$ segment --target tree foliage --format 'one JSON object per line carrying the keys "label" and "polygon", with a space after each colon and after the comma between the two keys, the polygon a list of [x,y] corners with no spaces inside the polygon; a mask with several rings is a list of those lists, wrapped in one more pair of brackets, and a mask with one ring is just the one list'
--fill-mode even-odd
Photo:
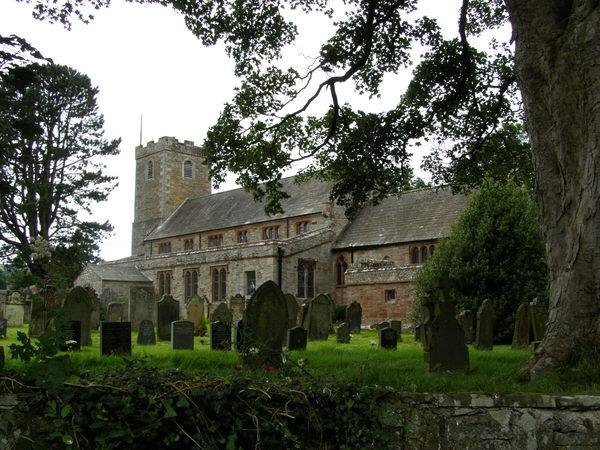
{"label": "tree foliage", "polygon": [[79,212],[90,212],[90,204],[105,199],[114,186],[115,179],[102,173],[105,167],[101,158],[118,153],[119,140],[108,141],[104,137],[104,120],[98,109],[96,98],[98,92],[88,77],[66,66],[34,63],[29,65],[11,67],[0,76],[0,188],[3,194],[0,200],[0,239],[4,258],[14,257],[16,266],[27,266],[35,276],[45,276],[51,267],[58,268],[65,262],[68,266],[54,272],[69,277],[74,265],[81,265],[92,256],[102,235],[111,229],[110,224],[81,220]]}
{"label": "tree foliage", "polygon": [[487,179],[479,190],[473,193],[466,208],[453,228],[449,237],[441,242],[418,274],[415,281],[415,299],[411,312],[412,323],[422,323],[421,308],[429,298],[438,301],[433,285],[436,280],[447,278],[451,287],[449,292],[451,299],[456,302],[457,312],[463,309],[471,309],[475,314],[484,299],[493,300],[496,316],[494,334],[497,343],[510,343],[514,327],[514,315],[519,303],[532,301],[536,297],[543,301],[547,301],[548,274],[544,241],[538,221],[538,212],[529,190],[510,180],[501,184]]}

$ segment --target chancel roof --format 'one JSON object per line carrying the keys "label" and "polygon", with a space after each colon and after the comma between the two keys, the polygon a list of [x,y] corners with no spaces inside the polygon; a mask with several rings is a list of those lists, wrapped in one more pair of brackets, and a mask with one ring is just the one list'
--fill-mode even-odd
{"label": "chancel roof", "polygon": [[420,241],[443,238],[449,235],[451,227],[465,207],[467,202],[467,196],[460,194],[452,194],[450,188],[429,188],[408,191],[399,196],[388,197],[375,207],[371,205],[364,207],[338,237],[333,248],[338,249],[401,243]]}
{"label": "chancel roof", "polygon": [[313,179],[303,183],[295,183],[295,176],[281,179],[282,188],[290,197],[280,202],[285,213],[272,216],[265,214],[264,203],[257,202],[252,195],[241,188],[200,197],[186,199],[167,219],[144,239],[152,240],[232,227],[322,212],[329,201],[330,184]]}
{"label": "chancel roof", "polygon": [[141,270],[134,266],[96,264],[98,265],[92,265],[86,266],[91,270],[102,280],[137,282],[151,282],[152,280],[145,275]]}

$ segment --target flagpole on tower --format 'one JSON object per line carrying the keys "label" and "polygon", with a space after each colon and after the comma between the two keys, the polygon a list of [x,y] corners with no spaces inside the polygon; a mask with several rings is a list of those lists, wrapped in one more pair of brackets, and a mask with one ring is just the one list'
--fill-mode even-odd
{"label": "flagpole on tower", "polygon": [[141,146],[142,144],[142,140],[143,122],[143,114],[141,114],[140,117],[140,141],[139,145]]}

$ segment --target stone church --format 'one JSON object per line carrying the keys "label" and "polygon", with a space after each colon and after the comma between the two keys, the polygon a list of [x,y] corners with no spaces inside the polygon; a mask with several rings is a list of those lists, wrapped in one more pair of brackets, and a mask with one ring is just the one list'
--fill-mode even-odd
{"label": "stone church", "polygon": [[212,194],[207,168],[202,164],[201,149],[189,141],[179,142],[173,137],[164,137],[136,148],[135,212],[132,228],[132,256],[123,259],[87,266],[74,284],[93,287],[103,301],[121,301],[127,304],[132,287],[152,287],[157,296],[170,293],[180,303],[183,313],[185,302],[193,296],[204,296],[211,302],[223,301],[237,294],[249,297],[260,284],[272,279],[286,292],[292,293],[301,302],[320,293],[330,293],[338,305],[357,300],[363,307],[363,324],[372,324],[388,319],[399,319],[406,323],[413,290],[412,279],[424,261],[434,252],[437,241],[449,234],[450,228],[466,205],[466,198],[443,188],[418,189],[385,200],[377,206],[367,206],[351,221],[346,220],[343,209],[329,199],[330,186],[316,179],[298,185],[293,177],[282,179],[283,189],[290,197],[282,202],[283,214],[268,217],[263,206],[241,188]]}

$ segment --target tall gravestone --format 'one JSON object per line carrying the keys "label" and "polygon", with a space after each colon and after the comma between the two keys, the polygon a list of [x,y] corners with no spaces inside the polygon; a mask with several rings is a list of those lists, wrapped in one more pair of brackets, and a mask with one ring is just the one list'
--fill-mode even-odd
{"label": "tall gravestone", "polygon": [[307,344],[307,339],[308,335],[307,330],[299,326],[288,330],[287,339],[287,346],[289,351],[296,350],[306,350]]}
{"label": "tall gravestone", "polygon": [[235,347],[238,352],[242,352],[244,349],[244,324],[243,320],[239,320],[236,324],[235,331]]}
{"label": "tall gravestone", "polygon": [[[437,305],[438,313],[430,315],[434,318],[429,320],[426,326],[426,335],[425,360],[428,365],[429,371],[469,371],[469,358],[468,349],[465,343],[465,336],[462,328],[456,319],[454,313],[454,303],[447,298],[443,298],[443,300]],[[435,309],[432,304],[429,305],[430,311]]]}
{"label": "tall gravestone", "polygon": [[307,314],[303,326],[308,332],[308,336],[309,340],[326,340],[330,331],[332,328],[332,302],[330,297],[324,294],[320,294],[310,301]]}
{"label": "tall gravestone", "polygon": [[310,301],[307,301],[302,304],[300,308],[299,319],[298,324],[304,328],[305,329],[307,329],[308,321],[308,314],[310,305]]}
{"label": "tall gravestone", "polygon": [[100,329],[100,352],[102,356],[113,355],[131,355],[131,322],[101,322]]}
{"label": "tall gravestone", "polygon": [[64,334],[65,342],[60,347],[61,351],[74,350],[81,350],[81,321],[66,321],[62,326],[62,330]]}
{"label": "tall gravestone", "polygon": [[289,319],[286,297],[277,284],[272,281],[266,281],[253,294],[245,311],[243,320],[244,328],[244,333],[242,353],[242,361],[248,365],[261,367],[265,366],[278,367],[282,366],[282,349],[285,342]]}
{"label": "tall gravestone", "polygon": [[477,313],[477,322],[475,347],[480,350],[492,350],[493,346],[493,337],[495,314],[492,301],[488,299],[484,300]]}
{"label": "tall gravestone", "polygon": [[190,321],[175,321],[171,323],[171,345],[173,350],[182,349],[193,350],[194,346],[194,324]]}
{"label": "tall gravestone", "polygon": [[521,303],[517,309],[515,316],[515,325],[512,343],[512,349],[525,349],[529,347],[530,339],[530,328],[529,309],[529,305],[525,303]]}
{"label": "tall gravestone", "polygon": [[205,307],[202,301],[199,297],[195,296],[190,299],[186,306],[187,320],[191,321],[194,325],[194,335],[199,336],[206,336],[206,323],[204,311],[205,311]]}
{"label": "tall gravestone", "polygon": [[107,308],[106,321],[111,322],[120,322],[124,321],[125,317],[125,304],[113,302],[109,304]]}
{"label": "tall gravestone", "polygon": [[531,326],[533,337],[535,341],[541,341],[545,334],[546,330],[546,326],[548,318],[548,307],[536,298],[534,301],[529,304],[529,314]]}
{"label": "tall gravestone", "polygon": [[336,331],[336,337],[337,343],[349,343],[351,338],[350,333],[350,328],[348,324],[344,322],[344,323],[340,324],[337,330]]}
{"label": "tall gravestone", "polygon": [[157,304],[157,335],[159,340],[164,340],[171,341],[171,322],[179,320],[179,302],[169,295],[164,295]]}
{"label": "tall gravestone", "polygon": [[7,335],[8,324],[8,320],[5,318],[0,318],[0,338],[6,339]]}
{"label": "tall gravestone", "polygon": [[149,320],[153,322],[156,320],[156,300],[153,288],[149,287],[130,287],[129,313],[128,315],[134,329],[138,329],[142,320]]}
{"label": "tall gravestone", "polygon": [[245,299],[241,294],[237,294],[230,298],[228,304],[229,311],[231,312],[231,320],[233,324],[237,324],[238,321],[242,319],[245,308]]}
{"label": "tall gravestone", "polygon": [[5,306],[5,316],[8,321],[9,326],[14,326],[16,327],[24,325],[24,317],[25,311],[23,303],[7,303]]}
{"label": "tall gravestone", "polygon": [[139,325],[139,329],[137,339],[137,345],[156,345],[156,338],[153,321],[149,320],[142,320]]}
{"label": "tall gravestone", "polygon": [[210,350],[231,350],[231,327],[229,323],[221,322],[222,321],[211,322],[210,331]]}
{"label": "tall gravestone", "polygon": [[463,310],[458,314],[457,319],[460,325],[463,330],[465,337],[465,343],[468,344],[472,343],[473,339],[473,314],[471,310]]}
{"label": "tall gravestone", "polygon": [[81,346],[87,346],[92,345],[91,332],[91,317],[93,309],[93,302],[90,291],[80,286],[76,286],[67,292],[63,307],[64,316],[66,320],[77,321],[81,321]]}
{"label": "tall gravestone", "polygon": [[397,349],[398,336],[398,332],[390,327],[387,327],[379,330],[379,347],[383,349],[388,349],[393,350]]}
{"label": "tall gravestone", "polygon": [[90,326],[91,330],[98,330],[100,325],[101,320],[105,319],[105,313],[106,309],[94,291],[90,287],[91,293],[90,294],[90,298],[92,302],[92,313],[90,319]]}
{"label": "tall gravestone", "polygon": [[344,322],[348,324],[351,333],[360,333],[361,328],[362,324],[362,307],[359,302],[354,301],[346,307],[346,318]]}
{"label": "tall gravestone", "polygon": [[222,302],[215,307],[211,314],[211,323],[219,321],[227,324],[231,329],[232,320],[232,316],[226,303]]}
{"label": "tall gravestone", "polygon": [[299,312],[299,306],[295,296],[289,293],[285,294],[287,308],[288,318],[288,330],[296,326]]}

